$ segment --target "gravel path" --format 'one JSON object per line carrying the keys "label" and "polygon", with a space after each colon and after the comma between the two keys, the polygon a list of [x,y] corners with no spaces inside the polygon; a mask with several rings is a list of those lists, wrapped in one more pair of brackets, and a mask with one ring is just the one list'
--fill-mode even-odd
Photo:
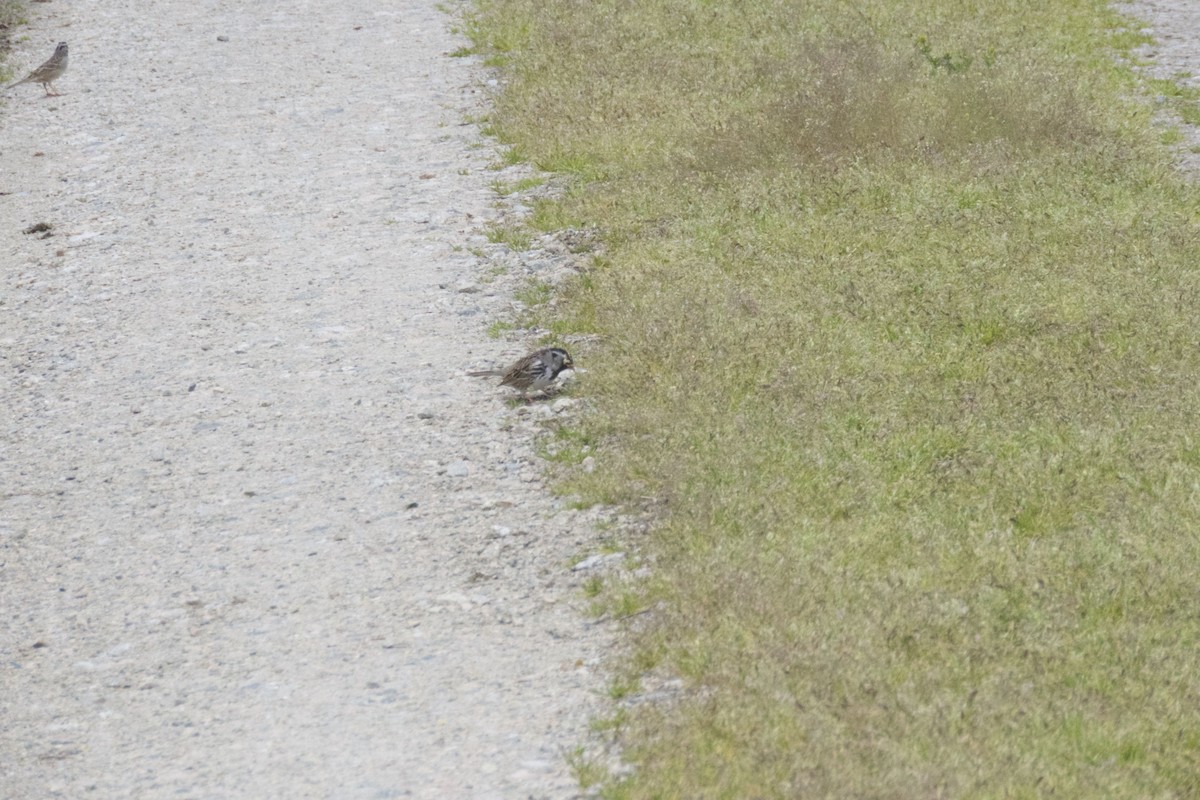
{"label": "gravel path", "polygon": [[[597,551],[596,512],[566,511],[544,488],[530,442],[540,418],[569,412],[570,399],[509,409],[503,391],[464,372],[517,355],[530,343],[489,341],[483,329],[511,300],[482,279],[480,226],[494,216],[490,149],[463,119],[479,101],[475,63],[445,56],[460,44],[434,0],[237,0],[60,0],[35,6],[27,41],[12,59],[23,70],[43,61],[60,39],[71,43],[71,67],[50,100],[34,85],[12,90],[0,122],[0,594],[0,798],[566,798],[577,792],[562,755],[580,742],[603,683],[594,666],[611,641],[580,613],[580,572],[567,560]],[[21,231],[43,220],[54,226],[49,238]]]}

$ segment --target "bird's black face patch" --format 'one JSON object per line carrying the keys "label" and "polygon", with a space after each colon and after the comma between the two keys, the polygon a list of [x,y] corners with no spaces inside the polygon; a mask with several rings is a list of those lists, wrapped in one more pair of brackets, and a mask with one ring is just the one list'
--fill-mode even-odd
{"label": "bird's black face patch", "polygon": [[556,348],[551,348],[551,352],[557,356],[561,364],[565,367],[569,367],[573,365],[571,357],[565,349],[554,347]]}

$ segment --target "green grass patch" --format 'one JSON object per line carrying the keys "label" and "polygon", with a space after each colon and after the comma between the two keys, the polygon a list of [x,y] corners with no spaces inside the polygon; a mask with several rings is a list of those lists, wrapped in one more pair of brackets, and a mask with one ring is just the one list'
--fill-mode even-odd
{"label": "green grass patch", "polygon": [[[499,162],[495,165],[495,169],[502,169],[507,167],[525,163],[528,159],[526,153],[519,147],[513,146],[506,149],[501,155]],[[499,133],[499,130],[493,130],[488,133]]]}
{"label": "green grass patch", "polygon": [[546,178],[543,176],[530,176],[511,182],[506,182],[497,180],[492,183],[492,188],[498,195],[505,196],[523,192],[544,185]]}
{"label": "green grass patch", "polygon": [[515,299],[531,309],[546,304],[553,295],[553,285],[547,281],[536,279],[530,279],[523,287],[514,293]]}
{"label": "green grass patch", "polygon": [[870,2],[478,0],[471,27],[478,49],[504,61],[508,79],[491,123],[523,159],[574,176],[575,184],[538,217],[604,232],[605,256],[561,294],[559,325],[598,334],[605,347],[587,355],[587,390],[597,409],[578,434],[600,451],[596,471],[567,478],[569,492],[666,509],[646,546],[655,573],[640,586],[613,585],[606,604],[615,617],[640,615],[629,664],[683,677],[688,690],[678,703],[633,707],[619,729],[634,775],[605,783],[607,797],[1178,797],[1200,794],[1200,617],[1193,599],[1200,576],[1200,321],[1200,194],[1174,174],[1144,90],[1112,57],[1142,39],[1098,0],[973,3]]}
{"label": "green grass patch", "polygon": [[583,589],[583,594],[585,598],[592,599],[597,597],[604,591],[604,582],[602,578],[598,576],[591,576],[584,582]]}
{"label": "green grass patch", "polygon": [[604,765],[598,760],[587,756],[582,748],[577,748],[568,755],[566,759],[574,777],[582,788],[587,789],[599,783],[607,777],[608,772]]}
{"label": "green grass patch", "polygon": [[590,432],[563,425],[553,427],[553,435],[539,440],[536,446],[540,457],[555,462],[565,464],[578,464],[593,451],[595,444],[590,436]]}
{"label": "green grass patch", "polygon": [[512,331],[517,327],[514,322],[506,320],[499,320],[490,324],[487,330],[487,334],[489,338],[496,339],[502,338]]}
{"label": "green grass patch", "polygon": [[525,225],[492,224],[485,229],[485,236],[489,242],[504,244],[516,251],[527,250],[532,242],[532,233]]}

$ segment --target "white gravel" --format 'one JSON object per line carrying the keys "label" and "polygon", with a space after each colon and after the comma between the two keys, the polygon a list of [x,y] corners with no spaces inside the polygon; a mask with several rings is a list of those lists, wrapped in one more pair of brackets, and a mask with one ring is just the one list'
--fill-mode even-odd
{"label": "white gravel", "polygon": [[[571,570],[571,560],[597,553],[596,512],[570,512],[545,489],[531,445],[538,418],[570,412],[571,403],[512,410],[495,384],[464,373],[518,355],[530,342],[489,340],[483,330],[511,301],[487,279],[480,226],[495,217],[491,148],[464,119],[481,101],[477,61],[446,56],[461,44],[434,0],[111,0],[40,3],[12,63],[22,71],[43,61],[60,39],[71,43],[70,68],[48,100],[36,84],[11,91],[0,121],[0,798],[569,798],[578,793],[563,756],[581,741],[604,684],[596,668],[611,633],[587,622],[579,589],[592,570]],[[49,238],[21,232],[38,221],[53,225]]]}

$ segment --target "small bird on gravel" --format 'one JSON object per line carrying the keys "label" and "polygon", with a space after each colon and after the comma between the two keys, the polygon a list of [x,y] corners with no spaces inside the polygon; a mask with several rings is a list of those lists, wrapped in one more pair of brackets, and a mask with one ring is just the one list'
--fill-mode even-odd
{"label": "small bird on gravel", "polygon": [[40,83],[46,91],[46,96],[60,96],[58,92],[53,90],[53,82],[59,78],[65,73],[68,62],[68,44],[60,41],[49,59],[31,72],[23,79],[7,87],[5,91],[25,83]]}
{"label": "small bird on gravel", "polygon": [[498,369],[468,372],[468,375],[476,377],[487,376],[497,376],[502,377],[501,385],[518,389],[524,397],[531,391],[541,391],[550,386],[562,371],[575,368],[573,362],[566,350],[558,347],[550,347],[538,350],[520,359],[506,369]]}

